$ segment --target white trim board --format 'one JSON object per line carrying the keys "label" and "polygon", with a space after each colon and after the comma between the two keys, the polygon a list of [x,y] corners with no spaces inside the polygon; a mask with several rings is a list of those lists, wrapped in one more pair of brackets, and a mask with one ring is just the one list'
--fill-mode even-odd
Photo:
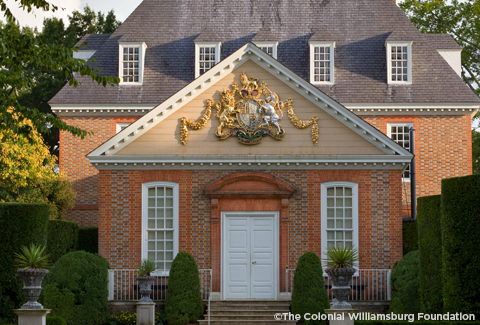
{"label": "white trim board", "polygon": [[157,103],[143,104],[52,104],[50,105],[54,113],[59,116],[116,116],[121,115],[138,116],[142,116],[153,108],[157,106]]}
{"label": "white trim board", "polygon": [[86,156],[90,159],[102,155],[110,156],[115,154],[153,127],[178,110],[198,95],[215,84],[216,80],[220,79],[250,59],[272,74],[310,101],[388,155],[412,156],[411,154],[375,128],[315,87],[297,75],[257,47],[252,43],[248,43],[235,52],[161,104],[156,107],[132,124],[127,129],[108,140]]}

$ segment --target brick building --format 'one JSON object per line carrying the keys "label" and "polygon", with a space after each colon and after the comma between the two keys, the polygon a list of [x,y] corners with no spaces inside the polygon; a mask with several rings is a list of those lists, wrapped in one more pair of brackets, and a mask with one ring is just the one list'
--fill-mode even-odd
{"label": "brick building", "polygon": [[402,255],[402,220],[409,184],[408,166],[413,156],[403,147],[409,148],[408,127],[414,126],[416,131],[417,195],[439,194],[441,178],[471,174],[470,118],[479,107],[480,100],[460,79],[460,48],[450,36],[421,34],[391,0],[330,1],[310,0],[253,3],[249,1],[223,2],[145,0],[112,35],[89,35],[80,41],[79,57],[97,59],[90,64],[101,67],[104,74],[121,77],[121,84],[103,88],[85,79],[79,88],[66,86],[51,101],[53,111],[68,123],[95,133],[83,141],[63,132],[60,138],[60,167],[74,182],[78,201],[67,217],[83,225],[99,225],[99,252],[116,269],[132,269],[144,258],[155,259],[159,268],[168,270],[177,251],[186,250],[194,256],[200,268],[213,269],[213,290],[222,298],[279,298],[285,290],[285,269],[294,268],[301,253],[311,250],[321,255],[328,245],[355,245],[360,250],[360,269],[389,269]]}

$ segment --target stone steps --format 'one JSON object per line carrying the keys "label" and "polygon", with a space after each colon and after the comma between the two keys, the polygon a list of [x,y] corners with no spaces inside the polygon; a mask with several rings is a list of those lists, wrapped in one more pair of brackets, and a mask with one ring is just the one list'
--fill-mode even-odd
{"label": "stone steps", "polygon": [[[275,319],[275,314],[284,313],[288,313],[289,311],[290,302],[273,300],[230,300],[226,301],[211,301],[210,310],[210,325],[227,325],[231,324],[238,325],[247,325],[270,324],[280,323],[282,324],[295,325],[296,321],[280,321]],[[208,324],[208,313],[207,313],[204,320],[199,320],[200,325],[204,325]]]}

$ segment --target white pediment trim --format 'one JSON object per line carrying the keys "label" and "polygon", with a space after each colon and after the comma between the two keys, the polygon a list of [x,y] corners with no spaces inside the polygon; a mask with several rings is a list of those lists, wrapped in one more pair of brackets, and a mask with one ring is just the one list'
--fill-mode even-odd
{"label": "white pediment trim", "polygon": [[197,96],[214,85],[217,81],[249,60],[251,60],[272,74],[310,101],[388,155],[398,155],[411,158],[413,156],[409,152],[355,114],[300,77],[266,53],[252,43],[248,43],[226,58],[168,99],[155,107],[124,130],[114,136],[87,155],[89,159],[103,155],[110,156],[114,155],[156,125],[181,108]]}

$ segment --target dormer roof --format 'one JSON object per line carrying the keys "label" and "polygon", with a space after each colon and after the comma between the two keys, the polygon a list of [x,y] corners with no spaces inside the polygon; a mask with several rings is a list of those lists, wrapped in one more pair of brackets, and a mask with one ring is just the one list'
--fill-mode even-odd
{"label": "dormer roof", "polygon": [[385,43],[391,42],[395,42],[399,41],[404,42],[409,42],[413,41],[413,37],[403,28],[395,28],[390,34],[385,41]]}
{"label": "dormer roof", "polygon": [[219,36],[209,27],[207,27],[195,38],[195,42],[221,42],[221,40]]}
{"label": "dormer roof", "polygon": [[272,33],[270,29],[271,28],[261,28],[259,32],[255,34],[255,35],[251,41],[255,43],[256,42],[272,42],[277,41],[277,39]]}
{"label": "dormer roof", "polygon": [[[112,34],[87,34],[79,40],[75,45],[74,47],[79,47],[79,50],[97,50],[101,48],[105,42],[110,36]],[[81,47],[83,45],[86,47]]]}
{"label": "dormer roof", "polygon": [[309,41],[312,42],[331,41],[335,41],[334,38],[326,28],[322,26],[316,30],[310,38]]}
{"label": "dormer roof", "polygon": [[425,36],[432,42],[435,49],[441,49],[458,50],[462,50],[462,48],[455,40],[451,35],[447,34],[439,34],[430,33]]}

